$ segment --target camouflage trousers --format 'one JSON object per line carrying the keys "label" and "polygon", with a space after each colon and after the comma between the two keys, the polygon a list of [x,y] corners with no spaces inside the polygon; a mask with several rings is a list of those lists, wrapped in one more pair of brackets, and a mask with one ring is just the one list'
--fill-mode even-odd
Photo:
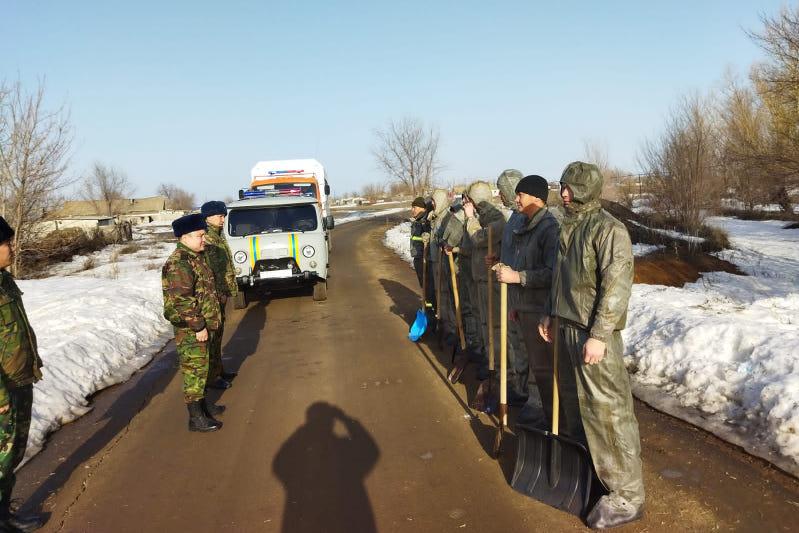
{"label": "camouflage trousers", "polygon": [[220,301],[221,317],[219,329],[214,332],[213,339],[209,336],[209,364],[208,381],[211,382],[220,377],[223,371],[222,358],[222,344],[225,320],[225,308],[226,298]]}
{"label": "camouflage trousers", "polygon": [[629,376],[623,362],[623,344],[620,332],[616,331],[607,341],[606,355],[599,364],[585,365],[582,354],[583,346],[590,336],[586,330],[570,325],[561,325],[559,333],[559,389],[563,411],[569,435],[587,444],[598,476],[608,490],[621,496],[635,506],[644,504],[644,488],[642,474],[641,450],[638,425],[634,412]]}
{"label": "camouflage trousers", "polygon": [[14,471],[24,457],[31,420],[33,385],[28,385],[17,388],[9,388],[10,408],[6,413],[0,415],[0,508],[7,506],[16,480]]}
{"label": "camouflage trousers", "polygon": [[205,398],[205,389],[209,373],[209,357],[211,346],[216,340],[216,331],[208,330],[209,338],[207,342],[199,342],[196,337],[196,333],[189,328],[175,328],[175,339],[183,381],[183,390],[185,402],[188,403]]}

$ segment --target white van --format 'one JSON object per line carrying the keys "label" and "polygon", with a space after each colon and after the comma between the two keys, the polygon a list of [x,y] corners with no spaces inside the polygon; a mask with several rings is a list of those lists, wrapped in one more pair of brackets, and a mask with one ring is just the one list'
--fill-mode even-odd
{"label": "white van", "polygon": [[327,300],[327,282],[329,263],[328,250],[329,232],[334,228],[333,216],[323,216],[320,204],[315,197],[266,196],[248,198],[228,204],[228,212],[225,223],[225,236],[232,252],[237,282],[239,287],[239,296],[234,301],[234,307],[238,309],[246,307],[249,293],[259,289],[285,289],[313,285],[313,298],[317,301]]}

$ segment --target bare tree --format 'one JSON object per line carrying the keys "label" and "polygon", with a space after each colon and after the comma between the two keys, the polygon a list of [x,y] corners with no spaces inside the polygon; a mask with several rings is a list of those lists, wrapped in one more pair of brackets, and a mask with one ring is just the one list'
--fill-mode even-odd
{"label": "bare tree", "polygon": [[44,87],[40,84],[34,92],[27,93],[18,82],[1,91],[3,96],[0,100],[0,189],[2,214],[16,231],[14,237],[15,255],[11,268],[15,275],[21,275],[20,268],[22,258],[35,249],[37,243],[46,231],[42,222],[59,201],[58,191],[73,183],[66,175],[72,137],[68,113],[63,106],[51,111],[44,108]]}
{"label": "bare tree", "polygon": [[783,7],[778,15],[772,17],[762,16],[763,29],[759,32],[749,34],[766,53],[767,60],[757,65],[752,69],[751,78],[757,92],[769,114],[769,128],[770,136],[768,149],[761,158],[772,182],[773,196],[786,211],[791,208],[787,190],[799,184],[799,6],[793,8]]}
{"label": "bare tree", "polygon": [[[196,204],[196,198],[194,194],[183,189],[174,184],[161,184],[158,188],[158,194],[164,196],[169,200],[168,205],[169,209],[187,211],[193,209]],[[228,196],[225,201],[226,204],[230,201]]]}
{"label": "bare tree", "polygon": [[603,198],[615,201],[624,201],[621,181],[627,173],[618,168],[611,165],[609,161],[608,150],[606,144],[594,139],[583,139],[585,161],[595,164],[603,175],[604,181],[602,193]]}
{"label": "bare tree", "polygon": [[707,208],[715,207],[720,196],[722,185],[719,169],[720,151],[719,127],[709,99],[694,95],[683,99],[673,111],[662,134],[656,140],[647,142],[643,150],[641,165],[649,171],[654,192],[651,201],[655,210],[666,214],[689,231],[696,231],[701,225]]}
{"label": "bare tree", "polygon": [[362,191],[362,196],[371,202],[375,202],[377,200],[382,198],[385,194],[385,188],[383,184],[377,183],[369,184],[363,186]]}
{"label": "bare tree", "polygon": [[378,143],[372,151],[380,169],[388,176],[390,180],[404,183],[413,196],[423,192],[431,186],[434,178],[441,168],[438,157],[439,133],[434,127],[426,128],[422,122],[418,119],[407,117],[397,121],[390,121],[385,129],[375,131]]}
{"label": "bare tree", "polygon": [[130,197],[135,190],[124,172],[115,168],[105,165],[99,162],[95,162],[90,173],[85,179],[82,194],[83,198],[93,203],[98,214],[103,213],[109,216],[114,216],[120,214],[123,201]]}

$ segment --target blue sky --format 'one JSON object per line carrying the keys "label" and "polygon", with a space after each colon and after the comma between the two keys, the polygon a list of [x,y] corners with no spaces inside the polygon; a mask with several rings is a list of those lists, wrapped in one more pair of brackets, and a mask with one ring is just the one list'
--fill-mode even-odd
{"label": "blue sky", "polygon": [[584,139],[594,139],[607,147],[612,163],[634,171],[641,141],[656,134],[668,110],[683,94],[716,86],[728,69],[743,76],[761,53],[742,30],[759,28],[759,13],[775,14],[783,3],[778,0],[490,2],[481,1],[329,2],[80,1],[0,0],[0,79],[21,81],[29,88],[44,78],[50,105],[67,103],[76,135],[71,172],[80,176],[96,159],[125,171],[141,195],[153,194],[160,182],[173,182],[195,191],[200,200],[232,196],[249,181],[249,171],[256,160],[315,157],[326,166],[335,195],[384,179],[373,161],[374,131],[393,118],[414,116],[440,128],[443,182],[495,176],[509,166],[555,179],[566,164],[582,156]]}

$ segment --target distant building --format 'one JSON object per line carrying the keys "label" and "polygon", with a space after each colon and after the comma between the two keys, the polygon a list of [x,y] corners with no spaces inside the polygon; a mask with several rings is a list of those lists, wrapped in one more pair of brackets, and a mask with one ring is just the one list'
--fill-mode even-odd
{"label": "distant building", "polygon": [[158,221],[169,222],[185,214],[183,210],[167,209],[169,200],[163,196],[116,200],[112,205],[113,216],[108,214],[108,208],[105,202],[88,200],[74,201],[66,201],[60,210],[54,211],[44,224],[46,229],[52,230],[78,227],[87,230],[110,228],[122,222],[128,222],[134,225],[145,224]]}

